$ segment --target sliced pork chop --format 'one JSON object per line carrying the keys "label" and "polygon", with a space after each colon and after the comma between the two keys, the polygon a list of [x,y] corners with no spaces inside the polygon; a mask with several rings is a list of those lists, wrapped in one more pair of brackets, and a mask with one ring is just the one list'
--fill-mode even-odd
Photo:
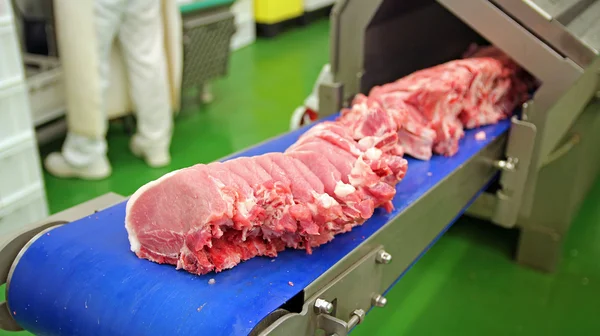
{"label": "sliced pork chop", "polygon": [[356,157],[336,146],[318,137],[314,137],[295,147],[292,151],[306,151],[320,153],[341,173],[341,179],[343,183],[347,184],[350,173],[354,163],[356,161]]}
{"label": "sliced pork chop", "polygon": [[[194,167],[184,169],[168,174],[155,181],[148,184],[138,190],[130,199],[127,205],[126,226],[131,244],[131,249],[140,257],[146,258],[159,263],[166,263],[177,264],[178,268],[191,269],[202,272],[210,270],[210,261],[199,259],[195,252],[202,251],[204,247],[212,244],[213,230],[218,231],[220,226],[231,221],[227,215],[230,206],[223,198],[219,187],[205,172]],[[193,266],[188,268],[182,260],[188,258],[193,260]]]}
{"label": "sliced pork chop", "polygon": [[[296,233],[302,236],[315,235],[319,235],[319,224],[320,220],[318,217],[319,209],[322,213],[325,209],[321,195],[324,195],[323,190],[323,185],[317,180],[318,183],[312,185],[297,171],[291,160],[280,153],[273,153],[257,157],[257,164],[261,165],[276,180],[280,180],[290,184],[292,192],[294,196],[294,204],[289,207],[289,212],[299,225],[300,229]],[[328,206],[334,206],[335,201],[332,199]]]}
{"label": "sliced pork chop", "polygon": [[321,153],[312,151],[291,150],[285,154],[296,159],[303,163],[309,169],[323,182],[325,188],[325,192],[341,204],[344,217],[339,218],[344,221],[359,222],[372,215],[374,207],[371,202],[363,202],[367,199],[355,190],[354,186],[344,183],[342,179],[342,174],[337,170],[336,166],[329,162],[326,156]]}

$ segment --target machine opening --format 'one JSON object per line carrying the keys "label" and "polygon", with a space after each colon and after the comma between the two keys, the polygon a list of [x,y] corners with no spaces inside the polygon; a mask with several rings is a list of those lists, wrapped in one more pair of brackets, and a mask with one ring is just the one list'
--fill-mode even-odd
{"label": "machine opening", "polygon": [[374,86],[389,83],[419,70],[430,67],[449,61],[462,58],[471,45],[487,46],[491,44],[452,13],[434,0],[410,0],[406,1],[384,0],[373,17],[365,33],[364,58],[364,72],[361,83],[360,91],[366,95]]}

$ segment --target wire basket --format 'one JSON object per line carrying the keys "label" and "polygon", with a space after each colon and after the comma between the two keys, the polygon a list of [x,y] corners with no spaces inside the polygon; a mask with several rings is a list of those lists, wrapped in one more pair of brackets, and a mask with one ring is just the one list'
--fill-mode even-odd
{"label": "wire basket", "polygon": [[230,51],[230,42],[232,37],[236,30],[234,20],[234,15],[227,9],[218,11],[198,14],[190,18],[184,18],[183,26],[184,30],[183,38],[184,48],[184,65],[182,83],[183,89],[195,88],[204,84],[213,79],[227,75]]}

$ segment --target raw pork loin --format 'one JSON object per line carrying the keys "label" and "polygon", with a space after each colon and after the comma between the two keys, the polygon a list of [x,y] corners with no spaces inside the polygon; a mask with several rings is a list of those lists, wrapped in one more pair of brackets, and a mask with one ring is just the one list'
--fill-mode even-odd
{"label": "raw pork loin", "polygon": [[337,121],[319,123],[304,134],[284,153],[271,153],[254,157],[242,157],[222,163],[201,164],[172,172],[140,188],[127,202],[126,226],[132,251],[139,257],[159,263],[172,264],[191,273],[200,274],[228,269],[255,256],[274,256],[285,248],[305,249],[309,253],[316,247],[332,240],[336,234],[346,232],[370,218],[379,206],[391,212],[396,185],[404,178],[408,163],[402,157],[405,152],[417,158],[427,160],[435,153],[450,155],[456,153],[463,129],[493,123],[508,116],[513,107],[522,101],[528,86],[519,81],[524,72],[504,55],[495,49],[485,48],[471,52],[471,58],[451,62],[415,73],[390,84],[374,88],[369,96],[358,95],[350,109],[344,109]]}
{"label": "raw pork loin", "polygon": [[311,249],[332,240],[334,235],[348,231],[371,217],[375,208],[382,206],[391,211],[396,184],[401,181],[407,169],[407,161],[391,151],[397,143],[396,133],[389,144],[383,145],[376,141],[371,146],[355,141],[348,130],[337,123],[321,123],[303,135],[296,144],[283,153],[272,153],[254,157],[242,157],[222,163],[201,164],[170,173],[140,188],[129,200],[127,206],[126,225],[132,250],[140,257],[160,263],[172,264],[191,273],[200,274],[228,269],[243,261],[256,256],[273,256],[285,248]]}
{"label": "raw pork loin", "polygon": [[468,58],[449,62],[430,68],[418,71],[395,82],[373,88],[368,97],[360,95],[354,99],[352,108],[342,114],[364,115],[366,107],[379,103],[391,115],[401,115],[405,121],[398,124],[399,145],[404,149],[405,153],[422,160],[430,159],[433,152],[451,157],[457,152],[459,140],[464,136],[464,128],[470,129],[495,123],[509,116],[517,106],[523,103],[528,97],[528,93],[535,85],[533,78],[507,56],[495,47],[474,48],[467,53]]}

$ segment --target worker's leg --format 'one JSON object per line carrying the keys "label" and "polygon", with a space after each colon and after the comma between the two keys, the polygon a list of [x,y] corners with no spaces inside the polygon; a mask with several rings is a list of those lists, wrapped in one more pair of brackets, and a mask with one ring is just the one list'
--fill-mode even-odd
{"label": "worker's leg", "polygon": [[95,128],[94,134],[81,134],[76,130],[70,129],[68,133],[61,153],[52,153],[46,160],[45,165],[49,172],[55,175],[63,177],[76,177],[94,179],[110,176],[111,168],[106,155],[107,153],[106,133],[108,126],[108,121],[106,113],[106,96],[109,85],[109,67],[111,48],[123,17],[123,15],[127,0],[95,0],[93,8],[95,40],[91,48],[95,48],[97,56],[97,66],[96,72],[100,85],[100,105],[101,120],[93,121],[90,115],[90,122],[100,122],[100,126]]}
{"label": "worker's leg", "polygon": [[138,132],[132,140],[132,151],[139,156],[143,156],[148,164],[152,166],[164,166],[170,162],[169,150],[172,128],[172,116],[167,69],[167,63],[165,54],[163,26],[160,0],[129,0],[123,23],[119,33],[119,37],[124,53],[130,81],[132,99],[137,113],[138,127]]}

